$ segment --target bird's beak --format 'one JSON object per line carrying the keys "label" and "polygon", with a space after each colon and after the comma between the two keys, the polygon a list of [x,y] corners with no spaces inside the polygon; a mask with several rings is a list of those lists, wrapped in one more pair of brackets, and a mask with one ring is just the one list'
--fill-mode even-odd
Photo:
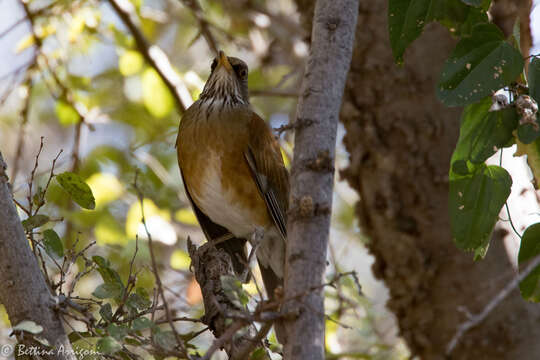
{"label": "bird's beak", "polygon": [[218,66],[222,66],[223,67],[229,72],[233,71],[232,70],[232,67],[227,57],[224,52],[220,50],[218,54]]}

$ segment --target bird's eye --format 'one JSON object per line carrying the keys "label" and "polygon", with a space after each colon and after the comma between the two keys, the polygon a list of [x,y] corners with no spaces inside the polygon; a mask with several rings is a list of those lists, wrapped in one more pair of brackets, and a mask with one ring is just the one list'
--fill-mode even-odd
{"label": "bird's eye", "polygon": [[233,68],[235,72],[238,76],[241,79],[245,79],[243,78],[247,77],[248,70],[244,67],[240,65],[234,65]]}
{"label": "bird's eye", "polygon": [[214,59],[211,65],[211,71],[214,71],[215,67],[216,69],[217,63],[216,59]]}

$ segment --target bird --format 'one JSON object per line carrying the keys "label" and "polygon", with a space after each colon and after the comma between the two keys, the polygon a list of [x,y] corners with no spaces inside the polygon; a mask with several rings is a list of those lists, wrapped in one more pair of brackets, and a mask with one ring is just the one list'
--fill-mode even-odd
{"label": "bird", "polygon": [[[246,241],[256,248],[256,256],[267,295],[272,301],[278,298],[285,274],[286,230],[286,218],[289,194],[289,175],[282,156],[280,146],[270,127],[250,106],[248,87],[248,68],[245,62],[235,57],[229,57],[220,50],[211,65],[211,72],[198,99],[184,113],[180,122],[176,146],[180,171],[187,196],[207,240],[216,242],[216,247],[228,253],[231,258],[235,272],[240,275],[247,266]],[[284,344],[286,338],[283,323],[276,320],[274,327],[278,341]]]}

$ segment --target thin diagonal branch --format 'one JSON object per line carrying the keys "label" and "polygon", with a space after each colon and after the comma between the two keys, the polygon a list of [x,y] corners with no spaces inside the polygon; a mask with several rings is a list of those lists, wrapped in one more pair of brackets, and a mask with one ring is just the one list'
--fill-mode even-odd
{"label": "thin diagonal branch", "polygon": [[526,268],[522,271],[513,279],[495,296],[492,299],[484,308],[480,313],[468,316],[468,320],[461,324],[447,346],[446,355],[450,355],[454,350],[463,336],[466,332],[482,323],[493,311],[518,285],[524,279],[540,265],[540,256],[538,256],[532,260]]}
{"label": "thin diagonal branch", "polygon": [[150,45],[148,41],[140,29],[139,22],[135,9],[132,3],[127,0],[108,0],[116,13],[128,29],[135,41],[137,48],[151,67],[155,69],[162,79],[174,98],[180,111],[183,112],[191,105],[193,101],[187,88],[173,68],[166,54],[156,45]]}

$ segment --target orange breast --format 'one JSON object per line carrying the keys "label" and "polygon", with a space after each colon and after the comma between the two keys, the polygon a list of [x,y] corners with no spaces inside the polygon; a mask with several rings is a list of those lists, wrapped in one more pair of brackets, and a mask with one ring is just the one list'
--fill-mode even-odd
{"label": "orange breast", "polygon": [[225,227],[236,236],[248,236],[258,227],[268,228],[271,222],[267,212],[265,203],[254,181],[244,156],[249,141],[248,120],[230,113],[223,113],[211,112],[209,117],[206,111],[192,107],[187,111],[182,120],[179,131],[177,146],[179,165],[185,179],[187,188],[197,207],[202,211],[214,222]]}

